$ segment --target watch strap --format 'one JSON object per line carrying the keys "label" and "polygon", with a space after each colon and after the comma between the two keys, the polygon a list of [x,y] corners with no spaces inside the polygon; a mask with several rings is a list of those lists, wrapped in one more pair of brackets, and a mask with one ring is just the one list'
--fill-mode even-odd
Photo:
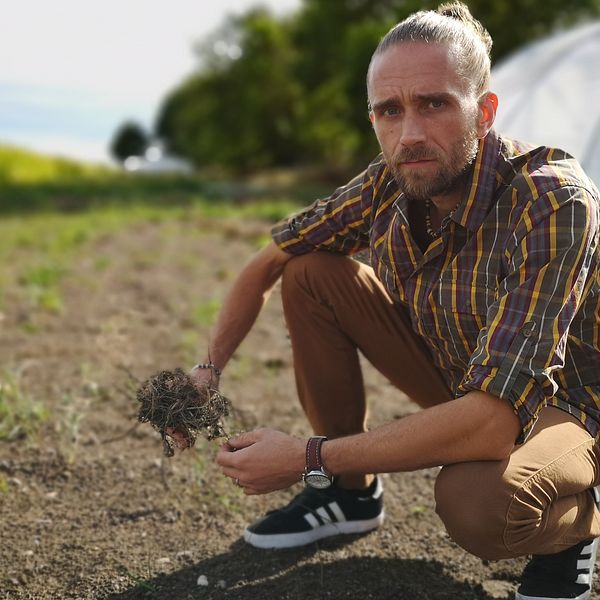
{"label": "watch strap", "polygon": [[321,457],[321,446],[328,438],[324,436],[314,436],[309,438],[306,447],[306,471],[308,472],[316,470],[322,470],[324,469]]}

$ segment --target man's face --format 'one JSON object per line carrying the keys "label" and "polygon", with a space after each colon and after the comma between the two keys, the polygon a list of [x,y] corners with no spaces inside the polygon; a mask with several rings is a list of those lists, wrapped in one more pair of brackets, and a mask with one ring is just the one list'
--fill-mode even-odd
{"label": "man's face", "polygon": [[405,194],[418,200],[456,194],[461,186],[463,174],[476,155],[478,134],[477,125],[479,111],[477,101],[466,82],[457,74],[454,57],[445,44],[417,42],[405,42],[390,48],[373,60],[368,87],[374,129],[388,166]]}

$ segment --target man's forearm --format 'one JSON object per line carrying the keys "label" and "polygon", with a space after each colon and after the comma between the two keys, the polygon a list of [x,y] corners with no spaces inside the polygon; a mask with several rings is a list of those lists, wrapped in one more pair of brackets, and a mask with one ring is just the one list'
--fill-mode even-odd
{"label": "man's forearm", "polygon": [[[409,471],[432,466],[479,460],[501,460],[509,455],[520,430],[520,424],[510,405],[505,401],[482,392],[471,392],[464,397],[444,403],[403,418],[366,433],[331,440],[324,443],[321,450],[324,466],[335,475]],[[306,441],[271,429],[260,429],[231,437],[216,457],[226,476],[238,479],[244,483],[245,494],[267,493],[297,483],[305,464]]]}
{"label": "man's forearm", "polygon": [[322,448],[324,465],[335,474],[409,471],[434,466],[474,460],[499,460],[508,456],[520,431],[519,421],[508,402],[482,392],[471,392],[463,397],[429,408],[366,433],[328,441]]}

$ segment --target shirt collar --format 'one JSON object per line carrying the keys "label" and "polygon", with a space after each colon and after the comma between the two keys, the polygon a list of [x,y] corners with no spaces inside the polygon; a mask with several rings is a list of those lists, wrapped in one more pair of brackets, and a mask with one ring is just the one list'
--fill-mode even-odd
{"label": "shirt collar", "polygon": [[492,129],[486,137],[480,140],[477,155],[472,167],[465,189],[462,202],[452,215],[451,219],[472,232],[477,230],[485,218],[494,199],[497,182],[496,172],[502,144],[498,137]]}

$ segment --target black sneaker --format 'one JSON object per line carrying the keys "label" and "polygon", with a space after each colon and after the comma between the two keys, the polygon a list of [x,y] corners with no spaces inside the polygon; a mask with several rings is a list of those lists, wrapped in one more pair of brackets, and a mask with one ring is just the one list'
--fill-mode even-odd
{"label": "black sneaker", "polygon": [[[600,538],[584,541],[559,553],[548,555],[533,555],[523,572],[521,583],[515,595],[515,600],[586,600],[591,597],[592,587],[592,577]],[[598,488],[593,488],[592,491],[597,505],[600,505],[600,494]]]}
{"label": "black sneaker", "polygon": [[363,491],[343,489],[335,486],[322,490],[308,487],[299,494],[285,507],[270,512],[247,528],[244,533],[244,540],[257,548],[285,548],[305,545],[326,537],[342,534],[362,533],[376,528],[383,522],[384,516],[382,486],[377,476],[369,488]]}

